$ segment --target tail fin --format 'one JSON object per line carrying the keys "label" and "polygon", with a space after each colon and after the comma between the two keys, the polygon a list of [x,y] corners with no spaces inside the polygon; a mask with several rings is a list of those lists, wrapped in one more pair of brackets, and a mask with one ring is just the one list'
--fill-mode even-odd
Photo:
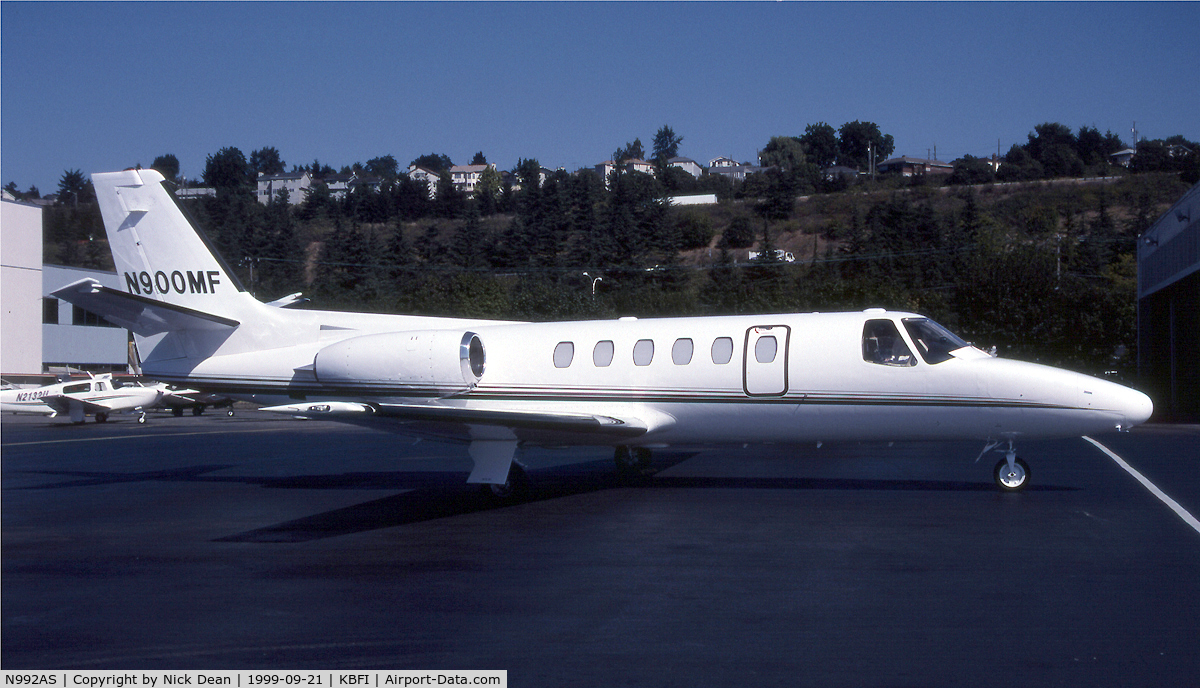
{"label": "tail fin", "polygon": [[171,305],[234,318],[247,301],[253,299],[164,185],[164,177],[152,168],[91,175],[117,270],[127,293]]}

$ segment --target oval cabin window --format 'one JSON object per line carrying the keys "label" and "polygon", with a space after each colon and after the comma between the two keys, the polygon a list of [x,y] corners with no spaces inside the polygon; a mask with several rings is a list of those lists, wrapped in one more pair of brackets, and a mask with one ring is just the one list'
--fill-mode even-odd
{"label": "oval cabin window", "polygon": [[715,340],[711,348],[711,355],[713,363],[719,365],[728,364],[732,358],[733,350],[733,342],[731,338],[727,337],[720,337]]}
{"label": "oval cabin window", "polygon": [[778,345],[775,337],[769,335],[760,337],[755,344],[755,357],[758,363],[769,363],[773,362],[776,356]]}
{"label": "oval cabin window", "polygon": [[574,347],[572,342],[560,342],[556,347],[554,351],[553,358],[554,364],[556,368],[564,368],[569,367],[573,359]]}
{"label": "oval cabin window", "polygon": [[647,366],[651,363],[654,353],[654,344],[652,340],[645,339],[637,341],[634,347],[633,354],[634,363],[638,366]]}
{"label": "oval cabin window", "polygon": [[611,365],[614,355],[614,342],[605,340],[598,342],[595,347],[593,353],[593,362],[596,367],[606,367]]}
{"label": "oval cabin window", "polygon": [[693,341],[689,338],[681,338],[676,340],[672,348],[672,359],[674,364],[679,365],[686,365],[690,363],[693,355]]}

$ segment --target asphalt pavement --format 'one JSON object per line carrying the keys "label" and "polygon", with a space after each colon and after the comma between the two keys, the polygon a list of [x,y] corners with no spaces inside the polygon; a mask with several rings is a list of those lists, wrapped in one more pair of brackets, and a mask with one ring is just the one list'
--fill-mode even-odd
{"label": "asphalt pavement", "polygon": [[[611,449],[523,449],[531,486],[524,502],[500,505],[464,482],[471,465],[464,448],[327,422],[299,421],[241,409],[235,417],[153,415],[144,426],[125,416],[101,424],[7,416],[0,420],[2,511],[0,666],[5,669],[506,669],[514,686],[794,686],[1196,685],[1200,663],[1200,533],[1110,457],[1082,439],[1022,443],[1018,449],[1031,468],[1031,486],[1021,494],[1000,494],[991,481],[995,453],[976,462],[982,443],[859,444],[655,450],[654,474],[628,481],[614,474]],[[1187,512],[1200,515],[1200,426],[1152,426],[1097,438]]]}

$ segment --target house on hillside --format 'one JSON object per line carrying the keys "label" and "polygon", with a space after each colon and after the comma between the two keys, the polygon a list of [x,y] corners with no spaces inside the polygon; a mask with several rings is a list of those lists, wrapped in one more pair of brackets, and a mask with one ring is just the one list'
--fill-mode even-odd
{"label": "house on hillside", "polygon": [[845,166],[832,166],[823,170],[824,177],[828,181],[833,181],[836,179],[843,179],[852,180],[857,178],[860,175],[859,170]]}
{"label": "house on hillside", "polygon": [[747,163],[738,163],[733,165],[724,164],[716,166],[710,166],[709,171],[709,175],[717,175],[726,177],[733,181],[744,181],[747,175],[762,172],[770,168],[759,166],[751,165]]}
{"label": "house on hillside", "polygon": [[683,157],[674,157],[667,160],[667,165],[671,167],[678,167],[698,179],[703,173],[703,168],[695,161],[689,158]]}
{"label": "house on hillside", "polygon": [[[623,172],[639,172],[655,176],[655,169],[652,163],[639,159],[625,160],[621,168]],[[608,160],[594,166],[595,171],[605,182],[607,189],[609,176],[616,168],[614,161]]]}
{"label": "house on hillside", "polygon": [[409,178],[415,181],[427,183],[429,198],[432,199],[436,197],[437,186],[439,178],[439,174],[433,170],[415,165],[410,165],[408,173]]}
{"label": "house on hillside", "polygon": [[878,163],[877,169],[880,174],[898,174],[906,177],[936,174],[950,174],[954,171],[951,163],[936,160],[922,159],[902,156]]}
{"label": "house on hillside", "polygon": [[707,163],[711,173],[713,168],[732,167],[742,166],[742,163],[727,157],[719,157],[712,159]]}
{"label": "house on hillside", "polygon": [[289,205],[296,205],[303,202],[306,196],[306,191],[312,186],[312,179],[307,171],[301,171],[292,173],[273,175],[266,175],[260,174],[258,178],[256,196],[258,201],[264,205],[269,204],[280,190],[287,190]]}
{"label": "house on hillside", "polygon": [[495,164],[487,164],[485,165],[455,165],[450,168],[451,181],[455,188],[469,196],[473,196],[477,185],[484,170],[491,168],[494,172],[496,168]]}
{"label": "house on hillside", "polygon": [[1109,158],[1111,164],[1127,167],[1129,166],[1133,156],[1136,154],[1136,150],[1130,148],[1126,148],[1110,155]]}

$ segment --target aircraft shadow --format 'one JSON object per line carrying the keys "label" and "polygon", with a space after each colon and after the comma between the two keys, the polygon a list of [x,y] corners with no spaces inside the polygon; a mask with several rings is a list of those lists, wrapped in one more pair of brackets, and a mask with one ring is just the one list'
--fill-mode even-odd
{"label": "aircraft shadow", "polygon": [[[35,471],[40,475],[72,476],[76,479],[17,489],[47,489],[141,482],[234,483],[273,489],[400,490],[398,494],[220,538],[214,542],[281,543],[312,541],[432,520],[618,488],[651,489],[710,489],[995,492],[992,482],[835,478],[664,476],[656,474],[689,458],[695,453],[662,454],[656,454],[653,465],[641,475],[617,475],[610,461],[596,461],[528,471],[528,485],[524,495],[513,501],[500,500],[486,488],[465,484],[465,474],[457,472],[372,472],[274,477],[256,476],[216,476],[208,474],[235,467],[230,465],[205,465],[136,473],[65,471]],[[1027,491],[1050,492],[1074,491],[1079,488],[1048,485],[1031,485]]]}

